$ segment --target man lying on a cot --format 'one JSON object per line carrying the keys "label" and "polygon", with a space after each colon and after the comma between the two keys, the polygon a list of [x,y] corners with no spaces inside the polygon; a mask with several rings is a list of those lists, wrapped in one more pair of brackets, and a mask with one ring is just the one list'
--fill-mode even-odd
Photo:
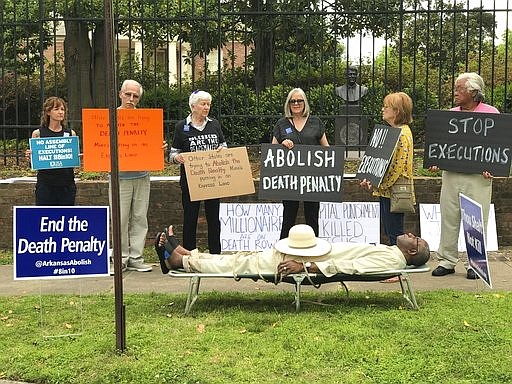
{"label": "man lying on a cot", "polygon": [[183,269],[187,272],[222,274],[231,273],[235,275],[252,275],[275,274],[287,275],[306,271],[312,273],[321,273],[327,277],[340,273],[352,274],[382,273],[391,270],[403,269],[408,265],[420,266],[426,263],[430,256],[429,245],[425,240],[410,233],[400,235],[397,239],[397,245],[393,246],[356,243],[331,243],[316,237],[313,230],[309,225],[299,224],[290,229],[288,238],[282,239],[275,243],[273,249],[263,251],[243,252],[232,254],[214,255],[187,250],[178,244],[171,225],[166,232],[158,233],[155,239],[155,248],[160,260],[160,265],[163,273],[168,273],[170,269]]}

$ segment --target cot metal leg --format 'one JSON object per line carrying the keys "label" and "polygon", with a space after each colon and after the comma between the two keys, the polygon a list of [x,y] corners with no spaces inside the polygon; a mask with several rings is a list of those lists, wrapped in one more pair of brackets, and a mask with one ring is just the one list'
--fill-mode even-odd
{"label": "cot metal leg", "polygon": [[408,273],[404,273],[399,276],[399,280],[401,287],[402,295],[407,302],[411,307],[413,309],[418,311],[419,307],[416,300],[414,291],[410,282],[410,279]]}
{"label": "cot metal leg", "polygon": [[197,300],[201,278],[198,276],[194,276],[190,278],[189,283],[188,295],[187,298],[185,310],[185,314],[189,314],[190,310]]}
{"label": "cot metal leg", "polygon": [[297,313],[300,309],[300,298],[301,286],[305,276],[304,274],[295,274],[294,273],[293,278],[295,282],[295,302],[296,311]]}

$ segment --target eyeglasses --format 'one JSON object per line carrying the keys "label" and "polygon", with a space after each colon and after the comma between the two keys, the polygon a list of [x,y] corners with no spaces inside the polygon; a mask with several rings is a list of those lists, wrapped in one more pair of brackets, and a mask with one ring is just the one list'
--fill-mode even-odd
{"label": "eyeglasses", "polygon": [[133,99],[138,99],[140,97],[139,94],[131,92],[123,92],[123,94],[127,97],[133,97]]}
{"label": "eyeglasses", "polygon": [[300,104],[304,103],[304,100],[302,99],[290,99],[289,102],[289,104]]}

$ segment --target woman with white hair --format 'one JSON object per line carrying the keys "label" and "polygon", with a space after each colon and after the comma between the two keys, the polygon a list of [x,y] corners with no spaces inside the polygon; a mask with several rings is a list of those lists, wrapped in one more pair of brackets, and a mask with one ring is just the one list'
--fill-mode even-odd
{"label": "woman with white hair", "polygon": [[[180,186],[182,190],[182,202],[184,218],[183,223],[183,246],[189,249],[196,249],[196,239],[197,223],[201,201],[191,201],[184,165],[185,159],[182,153],[190,152],[216,150],[221,147],[227,147],[220,123],[208,116],[210,109],[212,97],[207,91],[194,91],[189,98],[190,113],[187,118],[178,122],[175,127],[174,137],[170,153],[170,161],[180,164]],[[204,201],[204,206],[208,229],[208,247],[211,254],[221,254],[220,231],[221,227],[219,218],[220,208],[220,199],[210,199]]]}
{"label": "woman with white hair", "polygon": [[[481,173],[471,174],[444,170],[442,174],[442,183],[440,199],[441,223],[440,243],[437,251],[440,262],[438,267],[431,272],[433,276],[444,276],[455,272],[455,267],[459,259],[458,254],[458,239],[460,228],[461,215],[459,201],[459,193],[462,193],[481,204],[484,222],[485,232],[487,232],[487,225],[492,193],[492,174],[487,171]],[[483,78],[475,73],[463,73],[456,77],[454,99],[456,106],[450,110],[483,113],[500,113],[496,108],[484,103],[485,93]],[[477,279],[478,276],[465,260],[466,275],[467,279]],[[430,171],[436,171],[440,169],[436,166],[431,166]]]}
{"label": "woman with white hair", "polygon": [[[318,117],[310,115],[310,107],[306,96],[304,92],[301,88],[294,88],[289,93],[284,104],[284,117],[280,118],[277,122],[273,132],[272,144],[281,144],[286,148],[291,149],[296,145],[316,145],[329,146],[325,132],[325,128],[322,122]],[[288,237],[289,229],[295,225],[300,201],[283,200],[283,219],[280,236],[281,239]],[[318,236],[319,230],[318,218],[320,203],[316,201],[304,201],[304,214],[306,224],[313,228],[315,235]]]}

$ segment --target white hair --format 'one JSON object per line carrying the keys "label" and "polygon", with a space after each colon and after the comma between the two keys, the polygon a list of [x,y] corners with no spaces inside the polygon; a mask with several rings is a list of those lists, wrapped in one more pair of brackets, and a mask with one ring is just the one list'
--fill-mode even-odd
{"label": "white hair", "polygon": [[465,79],[466,80],[464,84],[468,92],[477,91],[473,99],[476,102],[483,102],[485,98],[485,86],[484,81],[481,76],[474,72],[469,72],[467,73],[463,73],[458,76],[456,80],[457,81]]}
{"label": "white hair", "polygon": [[128,79],[123,82],[121,87],[121,91],[123,91],[130,85],[134,85],[138,87],[139,87],[140,94],[139,97],[142,97],[143,92],[143,88],[141,84],[140,83],[136,81],[131,79]]}
{"label": "white hair", "polygon": [[212,98],[211,94],[205,91],[197,90],[190,95],[189,100],[189,106],[192,110],[192,106],[197,104],[200,100],[206,100],[210,102],[211,103]]}

